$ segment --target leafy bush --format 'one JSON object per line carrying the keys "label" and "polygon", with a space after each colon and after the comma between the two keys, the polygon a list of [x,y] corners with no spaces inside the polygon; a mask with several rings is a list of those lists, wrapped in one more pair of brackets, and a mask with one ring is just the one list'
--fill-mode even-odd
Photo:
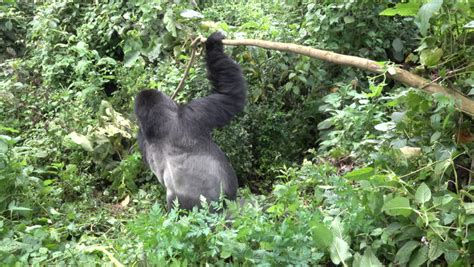
{"label": "leafy bush", "polygon": [[[136,127],[133,111],[134,96],[144,88],[158,89],[171,96],[189,59],[189,44],[199,34],[206,36],[217,30],[224,31],[229,38],[253,38],[302,44],[383,61],[390,60],[446,86],[454,87],[469,95],[473,92],[471,30],[472,11],[464,1],[413,1],[397,4],[374,1],[300,1],[296,3],[268,1],[98,1],[92,3],[70,0],[29,3],[9,0],[0,7],[0,141],[0,263],[8,265],[94,265],[113,264],[198,265],[375,265],[470,265],[473,250],[472,164],[474,155],[472,118],[459,113],[451,99],[443,95],[428,95],[388,80],[388,74],[367,77],[363,71],[336,66],[296,55],[243,46],[225,49],[243,68],[249,88],[247,109],[229,126],[214,132],[215,139],[228,156],[242,181],[249,189],[239,191],[248,204],[240,205],[229,203],[225,212],[210,214],[204,210],[164,212],[164,190],[143,164],[135,141]],[[208,94],[202,57],[191,69],[184,88],[176,98],[179,103]]]}
{"label": "leafy bush", "polygon": [[[469,217],[470,203],[464,203],[460,196],[448,192],[445,186],[432,191],[424,182],[415,187],[409,185],[394,173],[388,174],[375,172],[373,168],[358,169],[341,177],[335,174],[335,169],[323,164],[316,164],[306,161],[301,168],[289,168],[282,173],[281,178],[290,182],[275,186],[271,195],[251,200],[240,209],[231,205],[229,211],[231,219],[223,213],[209,215],[203,208],[185,215],[176,209],[166,215],[160,206],[155,205],[149,214],[141,216],[131,227],[133,233],[137,234],[144,244],[145,254],[142,258],[154,264],[189,264],[204,263],[220,265],[229,262],[246,265],[263,264],[277,265],[286,264],[323,264],[330,261],[336,264],[344,262],[357,266],[365,266],[368,261],[380,266],[390,263],[396,264],[437,262],[443,259],[451,264],[468,264],[472,246],[466,241],[472,234],[464,220]],[[447,226],[454,224],[462,231]]]}
{"label": "leafy bush", "polygon": [[0,6],[0,60],[3,61],[6,59],[23,56],[25,51],[25,40],[27,29],[27,23],[31,20],[32,14],[32,3],[28,3],[27,1],[7,1]]}
{"label": "leafy bush", "polygon": [[27,176],[28,172],[25,168],[26,166],[26,162],[22,161],[20,157],[13,151],[15,143],[19,140],[3,133],[7,132],[9,134],[18,132],[13,129],[4,127],[0,125],[0,128],[2,135],[0,135],[0,194],[0,212],[4,212],[8,207],[11,211],[15,210],[16,203],[15,195],[20,193],[20,189],[27,181]]}

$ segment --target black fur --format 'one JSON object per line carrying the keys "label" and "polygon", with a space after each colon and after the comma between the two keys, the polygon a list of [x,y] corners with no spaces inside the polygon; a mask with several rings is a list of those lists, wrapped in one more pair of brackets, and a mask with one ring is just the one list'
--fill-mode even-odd
{"label": "black fur", "polygon": [[170,209],[173,201],[177,198],[181,208],[190,209],[200,205],[200,195],[204,196],[209,201],[217,201],[222,193],[229,199],[235,200],[238,183],[234,170],[225,155],[213,141],[211,137],[212,130],[217,127],[222,127],[229,123],[234,116],[244,108],[246,96],[246,86],[240,66],[224,53],[222,41],[225,37],[220,33],[214,33],[206,41],[206,62],[209,80],[213,88],[213,92],[206,97],[196,99],[184,105],[178,105],[166,95],[157,90],[144,90],[139,93],[135,102],[135,111],[139,124],[138,142],[144,159],[166,189],[167,193],[167,204]]}

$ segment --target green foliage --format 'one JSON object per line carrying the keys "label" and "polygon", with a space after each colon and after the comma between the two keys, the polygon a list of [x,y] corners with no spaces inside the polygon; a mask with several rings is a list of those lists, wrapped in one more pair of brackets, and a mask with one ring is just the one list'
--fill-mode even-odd
{"label": "green foliage", "polygon": [[397,15],[404,16],[415,16],[417,13],[420,7],[421,1],[411,1],[407,3],[397,3],[394,7],[388,8],[384,10],[380,13],[380,15],[387,16],[393,16]]}
{"label": "green foliage", "polygon": [[3,1],[0,4],[0,61],[4,61],[5,59],[23,56],[25,49],[25,37],[27,29],[27,24],[30,20],[32,15],[32,4],[27,1]]}
{"label": "green foliage", "polygon": [[15,200],[15,196],[28,180],[28,170],[26,170],[26,164],[14,150],[15,144],[18,140],[6,134],[18,133],[13,129],[4,127],[0,125],[1,134],[0,137],[0,200],[0,211],[3,212],[8,208],[12,212],[17,210],[17,206]]}
{"label": "green foliage", "polygon": [[[439,83],[473,95],[471,30],[472,10],[466,1],[412,1],[385,5],[384,1],[157,1],[37,1],[33,4],[9,0],[0,5],[0,190],[0,262],[4,265],[219,265],[342,265],[346,266],[431,265],[469,266],[474,252],[472,164],[474,152],[472,119],[459,113],[450,97],[439,94],[428,95],[392,82],[388,79],[395,62]],[[339,67],[305,57],[250,47],[230,47],[225,49],[243,68],[249,89],[246,110],[228,126],[212,133],[248,189],[240,190],[239,204],[228,202],[224,211],[210,214],[206,208],[187,212],[178,210],[164,211],[164,190],[143,163],[135,139],[137,129],[133,113],[134,96],[144,88],[158,89],[169,95],[174,91],[189,59],[189,44],[197,34],[207,35],[217,30],[224,31],[229,38],[254,38],[301,44],[381,61],[388,73],[368,77],[359,70]],[[176,98],[180,103],[209,93],[202,57],[190,70],[184,89]]]}
{"label": "green foliage", "polygon": [[[329,260],[336,264],[367,266],[362,264],[369,261],[378,266],[384,263],[412,264],[439,261],[443,255],[448,262],[461,264],[469,261],[469,248],[466,242],[454,242],[469,238],[468,224],[463,223],[469,211],[458,208],[463,200],[445,189],[439,190],[431,197],[430,189],[423,183],[417,188],[410,187],[394,173],[386,174],[370,171],[365,175],[350,173],[347,177],[358,177],[355,187],[353,181],[337,176],[334,169],[320,162],[305,161],[300,169],[287,169],[281,176],[289,182],[277,185],[269,196],[251,199],[240,209],[231,204],[227,211],[232,219],[224,213],[210,214],[203,209],[184,214],[177,209],[165,214],[160,206],[155,206],[149,214],[143,216],[132,225],[132,229],[143,241],[147,260],[155,264],[187,263],[192,264],[198,263],[221,264],[230,261],[236,264],[269,264],[273,265],[290,264],[321,264]],[[445,226],[458,225],[462,230]]]}
{"label": "green foliage", "polygon": [[[132,226],[132,230],[144,241],[147,260],[154,264],[188,263],[193,264],[206,262],[212,264],[223,264],[229,260],[237,264],[251,265],[258,264],[294,264],[317,263],[322,259],[323,254],[312,248],[314,243],[311,233],[314,233],[314,241],[324,225],[316,227],[316,223],[321,217],[315,206],[299,209],[297,205],[302,203],[295,191],[299,188],[295,185],[282,185],[274,189],[276,200],[267,211],[258,204],[267,200],[263,197],[250,199],[251,205],[247,204],[241,207],[231,203],[226,213],[210,214],[203,209],[194,211],[184,215],[180,211],[174,210],[167,214],[162,211],[161,207],[155,206],[149,214],[141,218]],[[309,222],[315,223],[314,231],[307,227]],[[334,232],[325,227],[330,238]],[[285,213],[281,213],[280,206],[284,209]]]}
{"label": "green foliage", "polygon": [[354,55],[376,59],[386,59],[386,49],[393,53],[392,44],[395,40],[399,40],[404,46],[402,54],[414,48],[414,44],[413,40],[415,33],[412,22],[395,17],[389,17],[379,16],[379,12],[386,6],[376,1],[367,1],[363,3],[355,1],[342,1],[338,4],[327,0],[325,4],[317,4],[311,3],[306,5],[306,12],[303,22],[304,28],[300,30],[300,37],[304,39],[304,44],[345,54]]}
{"label": "green foliage", "polygon": [[384,10],[381,15],[391,16],[398,15],[411,17],[415,18],[414,22],[422,36],[422,40],[416,50],[420,53],[416,56],[413,54],[406,59],[417,61],[424,66],[438,69],[440,78],[448,78],[447,72],[458,72],[458,77],[457,81],[461,81],[457,86],[458,90],[468,93],[472,91],[472,83],[466,84],[461,82],[472,78],[472,65],[470,60],[474,55],[474,50],[472,46],[466,45],[466,41],[472,40],[472,31],[466,25],[472,21],[473,13],[472,5],[467,1],[452,1],[432,0],[430,1],[411,1],[408,3],[399,3],[393,8],[389,8]]}
{"label": "green foliage", "polygon": [[[428,96],[412,90],[397,92],[380,99],[371,99],[363,94],[351,91],[340,90],[324,98],[326,105],[321,106],[332,116],[319,124],[319,129],[327,129],[329,134],[321,144],[320,151],[326,151],[332,155],[340,155],[341,151],[351,151],[355,158],[370,156],[364,162],[372,164],[376,168],[368,167],[352,171],[344,176],[347,179],[357,182],[362,190],[368,190],[366,195],[368,207],[376,213],[382,212],[394,218],[389,220],[387,230],[396,226],[397,230],[394,234],[404,236],[392,246],[399,248],[394,258],[388,262],[420,264],[438,259],[442,254],[447,262],[451,264],[461,259],[467,260],[471,256],[461,255],[458,251],[468,251],[471,247],[466,245],[472,233],[468,230],[463,234],[456,230],[451,231],[444,227],[452,224],[461,227],[468,227],[463,221],[469,217],[469,212],[458,207],[465,201],[462,193],[454,194],[448,191],[449,183],[459,181],[453,163],[459,155],[465,153],[472,155],[472,148],[460,147],[453,143],[455,109],[453,101],[445,96],[438,95]],[[354,134],[353,123],[362,121],[355,129],[364,129],[363,136]],[[346,98],[353,99],[350,105],[343,105]],[[420,149],[415,153],[410,152],[407,147]],[[419,238],[427,240],[425,244],[418,242]],[[415,187],[409,183],[417,181],[419,185]],[[377,186],[388,186],[388,191]],[[379,104],[373,105],[373,101],[383,101]],[[446,244],[443,248],[438,247],[441,243]],[[370,140],[368,143],[358,140]],[[401,229],[407,229],[403,235]],[[382,252],[378,249],[377,256]],[[333,137],[339,137],[336,142]],[[458,215],[452,217],[453,212]],[[349,117],[353,120],[344,120]]]}

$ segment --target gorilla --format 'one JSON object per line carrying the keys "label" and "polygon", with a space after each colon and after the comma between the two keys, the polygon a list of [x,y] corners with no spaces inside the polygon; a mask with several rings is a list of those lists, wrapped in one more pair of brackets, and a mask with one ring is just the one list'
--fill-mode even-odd
{"label": "gorilla", "polygon": [[218,201],[222,193],[227,199],[235,200],[238,184],[236,175],[227,157],[213,141],[211,135],[213,129],[224,126],[230,122],[233,117],[244,109],[246,98],[246,84],[240,66],[224,53],[223,43],[224,35],[216,31],[205,42],[206,54],[205,58],[207,69],[207,77],[212,86],[212,93],[207,96],[193,100],[186,104],[177,104],[169,97],[157,90],[143,90],[137,96],[135,102],[135,113],[139,123],[138,142],[144,160],[166,189],[167,209],[171,209],[173,203],[177,198],[180,208],[190,209],[201,204],[200,195],[204,196],[207,201]]}

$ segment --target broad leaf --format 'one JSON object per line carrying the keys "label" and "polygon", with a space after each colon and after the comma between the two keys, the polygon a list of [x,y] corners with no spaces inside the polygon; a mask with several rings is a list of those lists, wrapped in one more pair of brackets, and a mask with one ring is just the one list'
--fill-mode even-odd
{"label": "broad leaf", "polygon": [[[372,81],[369,81],[369,89],[371,92],[366,94],[367,96],[373,98],[371,97],[376,97],[380,96],[382,92],[385,85],[384,83],[376,83]],[[362,103],[362,100],[359,101]],[[364,100],[367,101],[368,103],[368,100]]]}
{"label": "broad leaf", "polygon": [[373,176],[374,174],[374,169],[371,167],[364,167],[366,168],[357,169],[350,172],[344,175],[344,179],[345,178],[349,180],[366,180]]}
{"label": "broad leaf", "polygon": [[331,222],[330,227],[334,236],[336,237],[343,238],[344,227],[342,223],[341,222],[339,217],[337,217]]}
{"label": "broad leaf", "polygon": [[330,256],[333,263],[337,265],[343,262],[344,262],[352,256],[350,252],[349,251],[349,246],[346,241],[345,242],[342,238],[336,237],[335,237],[333,241],[329,250],[330,252]]}
{"label": "broad leaf", "polygon": [[4,24],[4,26],[7,31],[11,31],[13,27],[13,25],[11,21],[9,20],[7,20]]}
{"label": "broad leaf", "polygon": [[146,54],[149,60],[152,61],[153,61],[158,58],[161,52],[162,45],[163,44],[157,41],[155,39],[154,42],[149,48],[146,52]]}
{"label": "broad leaf", "polygon": [[385,123],[381,123],[374,126],[375,129],[379,131],[385,132],[391,130],[396,127],[396,124],[393,122],[383,122]]}
{"label": "broad leaf", "polygon": [[330,246],[333,240],[333,235],[329,228],[323,224],[321,223],[315,223],[312,227],[312,236],[314,243],[318,246],[322,248],[325,248]]}
{"label": "broad leaf", "polygon": [[409,199],[408,199],[404,197],[396,197],[384,203],[382,210],[386,212],[388,215],[395,216],[402,216],[407,217],[411,214],[412,210],[410,206],[410,204]]}
{"label": "broad leaf", "polygon": [[432,144],[438,140],[440,139],[438,138],[440,138],[442,134],[440,132],[436,131],[437,132],[433,133],[430,139],[430,143],[432,143]]}
{"label": "broad leaf", "polygon": [[393,112],[391,115],[391,117],[392,121],[397,122],[395,123],[400,122],[406,117],[406,113],[404,112]]}
{"label": "broad leaf", "polygon": [[402,51],[404,47],[403,44],[402,40],[401,39],[397,37],[398,38],[395,38],[392,42],[392,48],[396,51]]}
{"label": "broad leaf", "polygon": [[420,5],[420,3],[412,1],[411,1],[407,3],[399,3],[394,6],[396,7],[384,9],[380,14],[380,15],[385,16],[393,16],[397,15],[404,16],[415,16],[417,13],[419,9]]}
{"label": "broad leaf", "polygon": [[5,141],[0,139],[0,153],[6,153],[8,150],[8,145]]}
{"label": "broad leaf", "polygon": [[427,31],[430,25],[429,22],[430,18],[441,8],[443,1],[444,0],[431,0],[431,1],[423,5],[419,10],[417,14],[417,17],[416,22],[420,30],[420,31],[423,36],[427,35]]}
{"label": "broad leaf", "polygon": [[180,14],[181,17],[190,19],[197,18],[204,18],[204,16],[200,13],[194,10],[186,9],[187,10],[183,10]]}
{"label": "broad leaf", "polygon": [[355,20],[356,19],[352,16],[344,16],[344,23],[347,24],[353,23]]}
{"label": "broad leaf", "polygon": [[129,66],[133,65],[138,58],[140,54],[140,51],[135,50],[131,50],[133,51],[126,52],[124,56],[124,65],[125,67],[129,67]]}
{"label": "broad leaf", "polygon": [[365,251],[363,256],[361,257],[360,262],[360,266],[363,267],[379,267],[383,266],[383,265],[375,255],[370,247],[368,247]]}
{"label": "broad leaf", "polygon": [[427,49],[423,50],[420,54],[420,63],[426,66],[431,67],[429,66],[434,66],[438,64],[443,54],[443,50],[440,48],[436,48],[434,49]]}
{"label": "broad leaf", "polygon": [[474,214],[474,203],[470,202],[470,203],[467,202],[463,204],[465,211],[466,209],[466,214]]}
{"label": "broad leaf", "polygon": [[85,136],[77,133],[75,132],[73,132],[68,135],[68,136],[72,141],[73,142],[79,145],[84,149],[87,151],[92,152],[93,150],[92,144],[90,140]]}
{"label": "broad leaf", "polygon": [[453,263],[459,258],[459,248],[457,243],[453,239],[449,239],[449,238],[444,242],[442,244],[444,252],[444,257],[449,265]]}
{"label": "broad leaf", "polygon": [[414,254],[411,258],[409,264],[410,267],[413,266],[420,266],[428,260],[428,247],[426,246],[421,246]]}
{"label": "broad leaf", "polygon": [[430,242],[429,247],[428,253],[428,257],[430,261],[434,261],[443,254],[442,242],[440,240],[436,239],[435,239]]}
{"label": "broad leaf", "polygon": [[422,204],[430,200],[431,198],[431,192],[428,186],[424,183],[422,183],[418,188],[415,194],[415,198],[417,202]]}
{"label": "broad leaf", "polygon": [[318,124],[317,126],[318,130],[324,130],[330,128],[332,125],[332,118],[329,118],[319,123]]}
{"label": "broad leaf", "polygon": [[71,49],[75,51],[80,55],[82,56],[87,54],[88,50],[88,46],[85,42],[81,41],[79,41],[76,45],[71,47]]}
{"label": "broad leaf", "polygon": [[400,248],[396,254],[395,259],[396,263],[402,265],[408,263],[413,252],[416,248],[420,246],[421,243],[416,241],[408,241]]}
{"label": "broad leaf", "polygon": [[174,17],[173,10],[172,8],[168,8],[165,14],[164,13],[163,21],[167,30],[171,33],[173,37],[176,37],[177,35],[177,31],[175,22]]}

